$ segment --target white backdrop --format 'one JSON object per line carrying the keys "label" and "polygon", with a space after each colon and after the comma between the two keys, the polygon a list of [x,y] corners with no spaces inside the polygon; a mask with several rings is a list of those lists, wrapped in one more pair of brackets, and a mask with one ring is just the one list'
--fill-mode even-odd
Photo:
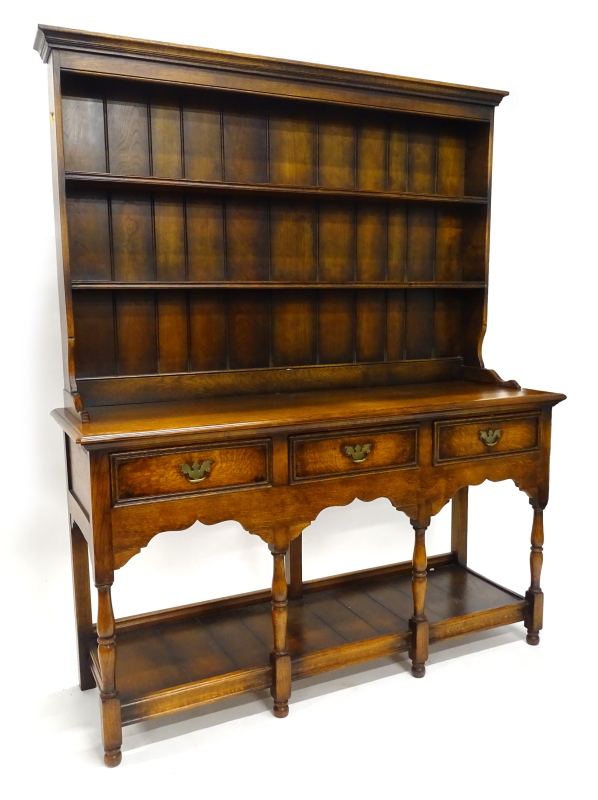
{"label": "white backdrop", "polygon": [[[3,753],[8,756],[4,777],[19,787],[14,796],[35,796],[51,785],[66,798],[110,792],[119,798],[134,787],[156,798],[167,788],[211,798],[254,797],[281,790],[292,800],[309,792],[318,798],[334,792],[351,798],[420,788],[423,798],[441,791],[448,797],[524,797],[551,787],[553,797],[588,795],[591,772],[583,723],[596,712],[590,565],[595,557],[593,407],[585,400],[596,383],[591,355],[596,346],[596,188],[595,47],[589,3],[504,2],[301,2],[158,3],[35,1],[4,11],[2,163],[2,306],[3,442],[2,621]],[[510,90],[496,114],[489,319],[484,355],[487,366],[527,387],[561,391],[570,396],[554,413],[551,499],[546,514],[545,631],[539,648],[525,646],[522,625],[483,635],[432,652],[425,680],[410,678],[405,656],[295,686],[289,718],[276,721],[266,709],[267,695],[241,698],[156,723],[125,729],[123,765],[113,772],[102,768],[96,693],[77,690],[61,433],[48,414],[63,398],[55,269],[46,70],[32,47],[37,22],[61,26]],[[268,586],[272,561],[264,545],[232,523],[159,536],[118,574],[113,592],[118,616]],[[411,529],[385,500],[325,511],[304,535],[306,578],[409,558]],[[529,582],[527,560],[532,513],[526,498],[510,483],[479,486],[471,491],[471,566],[522,593]],[[448,511],[433,521],[428,538],[429,553],[448,550]]]}

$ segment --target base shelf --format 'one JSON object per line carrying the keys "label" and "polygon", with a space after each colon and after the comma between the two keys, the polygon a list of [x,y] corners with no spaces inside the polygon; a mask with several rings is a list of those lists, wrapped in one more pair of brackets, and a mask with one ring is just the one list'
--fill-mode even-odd
{"label": "base shelf", "polygon": [[[271,603],[262,602],[239,608],[216,612],[124,629],[117,634],[116,684],[121,703],[123,725],[213,701],[222,697],[267,687],[271,680],[270,653],[272,646]],[[396,574],[315,591],[310,586],[302,599],[289,602],[287,641],[295,679],[385,656],[408,649],[411,636],[408,625],[412,610],[411,575],[404,568]],[[426,615],[430,623],[430,641],[434,642],[523,620],[527,602],[523,598],[456,564],[434,567],[429,571],[426,598]],[[99,674],[96,649],[91,646],[92,665],[96,678]]]}

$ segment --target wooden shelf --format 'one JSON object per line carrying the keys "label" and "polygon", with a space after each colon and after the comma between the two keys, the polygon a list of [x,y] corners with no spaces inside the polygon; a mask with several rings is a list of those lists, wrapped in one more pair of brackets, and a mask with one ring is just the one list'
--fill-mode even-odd
{"label": "wooden shelf", "polygon": [[121,189],[125,188],[153,190],[182,191],[193,191],[254,196],[269,196],[273,195],[334,198],[341,199],[423,202],[428,203],[443,203],[469,205],[487,205],[487,198],[470,196],[448,196],[407,192],[388,192],[339,189],[332,189],[315,186],[297,186],[270,184],[249,184],[226,182],[212,182],[181,179],[116,175],[105,173],[71,172],[67,171],[65,175],[67,185],[101,187],[105,189]]}
{"label": "wooden shelf", "polygon": [[225,281],[213,282],[179,281],[155,281],[133,282],[109,281],[73,281],[71,285],[74,290],[130,290],[205,289],[310,289],[314,290],[327,289],[434,289],[482,289],[486,287],[486,283],[482,281],[451,281],[407,282],[386,281],[372,282],[320,283],[314,281],[310,282],[252,281],[242,282]]}
{"label": "wooden shelf", "polygon": [[[213,699],[214,687],[229,684],[235,693],[269,687],[271,679],[270,654],[272,647],[271,602],[252,602],[249,596],[245,606],[239,607],[227,600],[205,604],[183,610],[185,615],[157,613],[153,625],[149,615],[117,625],[118,649],[116,680],[122,705],[123,724],[128,724],[169,712],[168,698],[175,692],[179,698],[178,708],[200,705]],[[303,599],[290,602],[287,641],[294,679],[329,671],[341,654],[346,665],[406,650],[410,643],[409,619],[413,611],[410,563],[396,565],[396,573],[372,570],[359,574],[309,582],[305,585]],[[426,616],[430,622],[430,640],[435,641],[522,620],[526,605],[523,598],[456,564],[439,565],[429,571],[426,596]],[[89,649],[97,672],[96,648],[93,643]],[[431,558],[432,566],[448,557]]]}

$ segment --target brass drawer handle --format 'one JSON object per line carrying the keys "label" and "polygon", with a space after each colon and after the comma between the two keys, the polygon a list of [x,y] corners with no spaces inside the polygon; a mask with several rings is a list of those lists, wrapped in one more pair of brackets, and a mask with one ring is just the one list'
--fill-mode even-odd
{"label": "brass drawer handle", "polygon": [[181,473],[186,476],[190,483],[197,483],[202,481],[209,475],[213,461],[207,460],[200,465],[198,462],[194,462],[192,466],[185,464],[180,464]]}
{"label": "brass drawer handle", "polygon": [[487,446],[491,447],[496,445],[501,436],[501,430],[499,429],[494,430],[490,429],[487,431],[479,431],[479,437]]}
{"label": "brass drawer handle", "polygon": [[362,444],[364,445],[346,446],[344,448],[345,454],[355,463],[360,463],[364,461],[371,450],[372,445],[369,443]]}

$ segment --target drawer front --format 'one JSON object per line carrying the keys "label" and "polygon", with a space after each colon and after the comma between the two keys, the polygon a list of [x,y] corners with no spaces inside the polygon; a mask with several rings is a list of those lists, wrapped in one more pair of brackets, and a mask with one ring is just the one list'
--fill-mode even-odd
{"label": "drawer front", "polygon": [[325,435],[306,435],[291,437],[291,482],[296,483],[302,481],[416,466],[417,462],[417,426],[383,430],[355,430],[333,436]]}
{"label": "drawer front", "polygon": [[539,445],[539,413],[529,415],[513,415],[454,422],[436,422],[434,428],[434,459],[436,463],[491,457],[522,452],[537,450]]}
{"label": "drawer front", "polygon": [[228,444],[210,444],[193,448],[176,448],[112,455],[112,468],[113,497],[116,504],[155,498],[169,497],[270,485],[271,448],[269,440]]}

